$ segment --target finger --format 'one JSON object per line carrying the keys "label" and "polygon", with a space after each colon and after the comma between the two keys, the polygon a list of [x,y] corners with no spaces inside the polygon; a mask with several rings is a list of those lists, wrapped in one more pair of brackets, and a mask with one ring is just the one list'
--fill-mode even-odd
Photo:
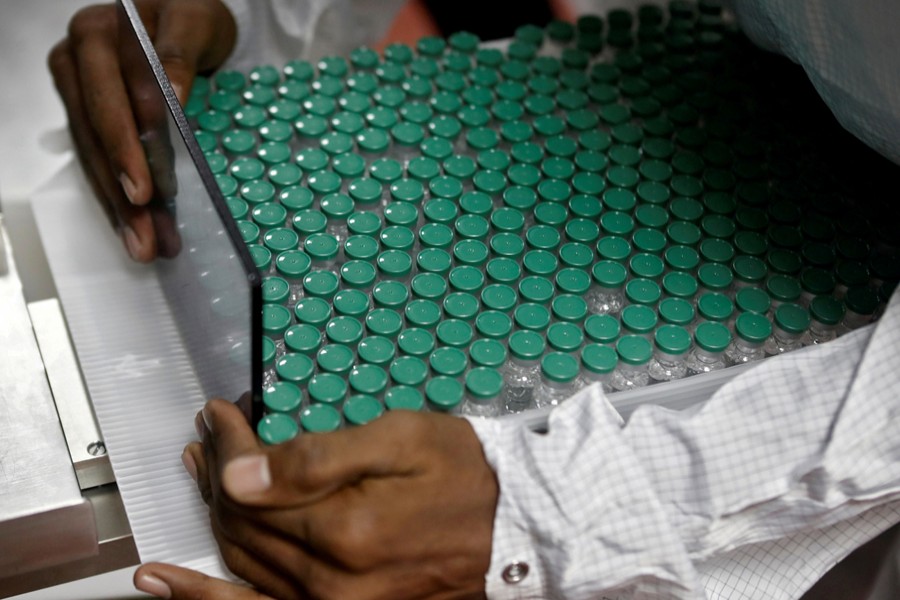
{"label": "finger", "polygon": [[208,465],[203,450],[202,445],[198,442],[192,442],[186,446],[182,454],[182,461],[186,469],[197,485],[199,491],[204,502],[208,505],[212,499],[212,492]]}
{"label": "finger", "polygon": [[260,590],[282,600],[291,600],[302,597],[296,589],[296,580],[293,573],[294,569],[282,571],[272,567],[265,559],[230,540],[214,522],[212,530],[220,551],[223,560],[230,571],[242,579],[250,583]]}
{"label": "finger", "polygon": [[208,471],[209,495],[216,497],[221,489],[221,468],[235,457],[260,452],[260,446],[256,436],[246,420],[240,408],[224,400],[215,399],[208,402],[200,413],[203,435],[203,450]]}
{"label": "finger", "polygon": [[412,440],[421,436],[423,426],[428,428],[418,415],[397,412],[386,416],[366,426],[322,435],[303,435],[287,443],[268,449],[263,453],[254,453],[239,457],[225,465],[222,475],[223,487],[232,499],[246,505],[272,507],[299,506],[315,502],[341,488],[367,476],[401,475],[410,473],[414,468],[415,457],[406,452]]}
{"label": "finger", "polygon": [[151,199],[152,185],[150,174],[139,139],[139,133],[133,117],[128,94],[123,80],[117,45],[118,18],[115,6],[94,6],[79,11],[70,23],[70,37],[80,81],[86,111],[103,149],[129,201],[136,205],[144,205]]}
{"label": "finger", "polygon": [[155,48],[178,99],[182,104],[186,103],[196,73],[214,68],[223,62],[232,49],[235,38],[235,25],[230,13],[221,4],[192,0],[166,3],[159,14],[157,31],[154,41]]}
{"label": "finger", "polygon": [[134,586],[139,590],[157,597],[175,600],[274,600],[270,597],[252,589],[211,577],[195,571],[161,563],[149,563],[138,568],[135,572],[133,579]]}

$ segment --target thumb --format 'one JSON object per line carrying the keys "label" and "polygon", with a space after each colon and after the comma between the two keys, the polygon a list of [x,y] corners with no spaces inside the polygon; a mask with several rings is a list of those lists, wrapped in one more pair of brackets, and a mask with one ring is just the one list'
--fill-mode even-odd
{"label": "thumb", "polygon": [[283,507],[307,505],[318,501],[343,487],[350,485],[366,477],[403,476],[412,473],[415,453],[406,451],[413,439],[422,439],[423,427],[429,426],[421,415],[399,410],[364,426],[325,434],[304,434],[289,442],[268,449],[263,453],[252,453],[234,459],[225,466],[222,475],[222,485],[228,495],[240,504],[263,507]]}
{"label": "thumb", "polygon": [[200,598],[214,598],[218,600],[273,600],[269,597],[252,589],[211,577],[195,571],[161,563],[149,563],[140,567],[134,574],[133,582],[136,589],[157,597],[175,600],[186,600]]}

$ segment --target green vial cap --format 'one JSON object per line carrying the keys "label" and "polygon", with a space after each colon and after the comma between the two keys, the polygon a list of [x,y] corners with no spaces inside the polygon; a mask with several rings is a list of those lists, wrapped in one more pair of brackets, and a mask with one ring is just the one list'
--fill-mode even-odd
{"label": "green vial cap", "polygon": [[352,350],[346,346],[341,344],[327,344],[318,351],[316,358],[316,362],[320,372],[334,373],[342,376],[348,374],[352,367],[354,362],[354,354]]}
{"label": "green vial cap", "polygon": [[319,149],[305,149],[296,155],[295,160],[296,164],[305,172],[310,173],[314,173],[323,170],[328,164],[329,159],[326,153]]}
{"label": "green vial cap", "polygon": [[587,338],[594,342],[607,344],[612,343],[619,337],[620,329],[620,323],[612,316],[607,314],[601,315],[594,314],[589,316],[585,321],[584,326],[584,330]]}
{"label": "green vial cap", "polygon": [[[275,369],[280,379],[291,382],[298,385],[306,385],[315,370],[315,365],[310,357],[303,354],[288,353],[281,357],[275,365]],[[300,410],[300,400],[301,396],[299,388],[297,390],[296,410]],[[277,410],[267,403],[266,407],[272,410]],[[287,410],[281,410],[280,412],[292,412]],[[292,399],[291,406],[295,405]]]}
{"label": "green vial cap", "polygon": [[546,354],[541,361],[541,371],[544,377],[552,381],[562,383],[566,383],[574,381],[579,372],[579,365],[577,360],[569,353],[556,351]]}
{"label": "green vial cap", "polygon": [[611,211],[601,215],[600,223],[604,232],[610,235],[621,236],[626,236],[631,233],[634,228],[634,222],[631,216],[625,213],[616,211]]}
{"label": "green vial cap", "polygon": [[653,330],[657,323],[657,316],[654,310],[645,305],[636,304],[627,306],[622,310],[621,317],[622,325],[629,331],[636,334],[649,334]]}
{"label": "green vial cap", "polygon": [[490,196],[480,191],[469,191],[460,198],[459,204],[463,213],[485,216],[490,214],[493,208],[493,203]]}
{"label": "green vial cap", "polygon": [[441,321],[437,326],[436,334],[438,342],[443,346],[447,346],[455,348],[465,348],[470,344],[474,336],[474,333],[471,325],[465,321],[458,319],[449,319]]}
{"label": "green vial cap", "polygon": [[661,299],[661,288],[657,283],[649,279],[640,278],[636,278],[629,281],[625,286],[625,296],[633,303],[645,305],[655,305]]}
{"label": "green vial cap", "polygon": [[620,361],[626,364],[634,366],[642,365],[649,361],[652,355],[652,347],[649,341],[643,337],[638,335],[626,335],[619,339],[616,345],[616,351]]}
{"label": "green vial cap", "polygon": [[631,254],[631,246],[626,239],[618,236],[604,236],[598,241],[597,248],[598,252],[603,259],[614,261],[623,261]]}
{"label": "green vial cap", "polygon": [[360,426],[375,420],[384,413],[384,408],[378,400],[371,396],[364,394],[358,394],[347,399],[343,406],[344,417],[348,425]]}
{"label": "green vial cap", "polygon": [[419,270],[428,273],[446,274],[450,269],[452,265],[452,258],[448,252],[440,248],[427,248],[417,255],[417,263]]}
{"label": "green vial cap", "polygon": [[461,180],[471,179],[477,169],[477,164],[473,159],[467,156],[455,155],[444,160],[443,165],[444,172],[451,176]]}
{"label": "green vial cap", "polygon": [[388,249],[407,250],[411,250],[415,242],[415,235],[410,228],[404,226],[392,225],[381,231],[379,236],[382,246]]}
{"label": "green vial cap", "polygon": [[531,142],[521,142],[513,145],[511,149],[511,155],[514,160],[519,163],[533,165],[540,163],[543,158],[543,150],[541,146]]}
{"label": "green vial cap", "polygon": [[393,361],[395,354],[395,348],[393,342],[388,338],[378,335],[374,335],[363,338],[357,346],[357,352],[361,362],[384,367]]}
{"label": "green vial cap", "polygon": [[771,306],[771,300],[768,294],[762,289],[751,287],[747,287],[738,291],[735,297],[736,304],[739,310],[743,312],[751,312],[763,314],[767,313]]}
{"label": "green vial cap", "polygon": [[420,273],[413,278],[411,284],[413,294],[416,298],[435,301],[439,300],[445,296],[447,291],[447,284],[445,279],[440,274],[430,273]]}
{"label": "green vial cap", "polygon": [[695,316],[695,312],[693,306],[687,301],[683,299],[674,297],[665,299],[659,304],[659,315],[661,319],[667,323],[683,326],[688,326],[693,320]]}
{"label": "green vial cap", "polygon": [[558,272],[555,279],[556,286],[563,294],[572,294],[581,295],[587,292],[591,284],[591,276],[582,268],[567,267]]}
{"label": "green vial cap", "polygon": [[401,356],[394,360],[391,364],[389,369],[391,378],[393,382],[399,385],[406,385],[414,388],[419,386],[424,383],[428,373],[428,368],[425,362],[421,358],[414,356]]}
{"label": "green vial cap", "polygon": [[302,298],[296,305],[294,309],[295,316],[299,322],[318,328],[322,328],[332,316],[332,310],[330,305],[325,300],[315,297],[310,298]]}
{"label": "green vial cap", "polygon": [[718,353],[724,351],[730,343],[731,339],[731,333],[727,327],[721,323],[705,321],[699,324],[694,331],[694,340],[698,347],[708,352]]}
{"label": "green vial cap", "polygon": [[367,363],[353,367],[348,377],[350,388],[355,392],[372,396],[376,396],[384,391],[387,386],[388,380],[388,376],[384,369],[375,364]]}
{"label": "green vial cap", "polygon": [[[353,186],[365,172],[366,163],[364,157],[349,151],[333,158],[332,165],[335,172],[344,179],[355,180],[350,183]],[[369,190],[369,197],[373,192]],[[348,190],[353,189],[348,186]],[[378,183],[373,181],[372,183]]]}
{"label": "green vial cap", "polygon": [[554,288],[553,284],[549,279],[539,276],[529,276],[522,279],[519,284],[519,293],[524,301],[544,304],[550,301],[554,293]]}
{"label": "green vial cap", "polygon": [[401,250],[390,249],[384,251],[379,254],[376,260],[376,264],[379,271],[386,277],[400,279],[404,278],[410,274],[413,264],[412,259],[408,253]]}
{"label": "green vial cap", "polygon": [[492,259],[488,261],[485,271],[489,279],[496,283],[512,284],[517,282],[522,275],[522,270],[518,263],[512,259],[500,257]]}
{"label": "green vial cap", "polygon": [[384,211],[384,216],[386,221],[389,225],[400,226],[413,227],[418,220],[419,214],[418,208],[414,204],[406,202],[390,202]]}
{"label": "green vial cap", "polygon": [[429,362],[432,370],[435,375],[455,378],[460,376],[464,373],[468,366],[468,360],[465,354],[457,348],[445,346],[437,349],[430,355]]}
{"label": "green vial cap", "polygon": [[247,202],[234,197],[229,197],[225,200],[232,217],[237,221],[244,219],[249,215],[249,207]]}
{"label": "green vial cap", "polygon": [[242,238],[245,243],[249,245],[254,244],[259,239],[260,229],[256,224],[245,221],[241,221],[237,223]]}
{"label": "green vial cap", "polygon": [[698,284],[694,277],[687,273],[678,271],[674,271],[667,274],[663,277],[663,289],[669,296],[684,299],[690,299],[694,297],[698,290]]}
{"label": "green vial cap", "polygon": [[847,310],[862,315],[873,315],[878,306],[879,302],[878,295],[873,291],[866,287],[858,286],[860,287],[850,287],[845,294],[844,300]]}
{"label": "green vial cap", "polygon": [[302,323],[288,328],[284,335],[285,346],[291,353],[297,353],[309,356],[317,352],[321,342],[321,334],[316,328],[308,324]]}
{"label": "green vial cap", "polygon": [[501,172],[486,170],[478,170],[473,177],[473,182],[476,189],[491,196],[495,196],[501,194],[507,184],[506,178]]}
{"label": "green vial cap", "polygon": [[[280,413],[288,415],[294,415],[299,412],[302,400],[302,393],[299,387],[293,383],[286,381],[279,381],[267,387],[263,391],[263,401],[268,413]],[[300,355],[301,359],[309,360],[308,358]],[[311,376],[311,370],[310,368],[307,377]]]}
{"label": "green vial cap", "polygon": [[775,311],[774,317],[775,323],[779,328],[786,332],[796,334],[802,333],[808,329],[810,322],[810,315],[806,308],[794,303],[783,303]]}
{"label": "green vial cap", "polygon": [[[424,407],[424,399],[421,393],[416,389],[405,386],[394,386],[386,392],[384,402],[386,408],[391,411],[400,410],[421,411]],[[458,383],[460,399],[462,395],[462,385]],[[449,401],[449,397],[444,400]]]}
{"label": "green vial cap", "polygon": [[378,241],[367,235],[350,235],[344,245],[344,250],[345,254],[348,259],[356,259],[369,261],[374,260],[378,253]]}
{"label": "green vial cap", "polygon": [[656,347],[664,353],[674,355],[680,355],[686,353],[691,345],[691,335],[685,328],[678,325],[666,324],[658,328],[654,335],[654,342]]}
{"label": "green vial cap", "polygon": [[766,290],[771,298],[780,302],[794,302],[800,297],[802,290],[799,280],[790,276],[777,274],[769,278],[766,283]]}
{"label": "green vial cap", "polygon": [[358,235],[377,236],[380,232],[382,225],[381,219],[377,213],[368,211],[363,212],[353,212],[347,219],[348,230],[351,235]]}
{"label": "green vial cap", "polygon": [[456,219],[455,224],[456,233],[462,238],[480,240],[486,238],[490,228],[488,221],[483,216],[472,214],[466,214]]}
{"label": "green vial cap", "polygon": [[767,261],[770,267],[775,273],[791,275],[797,274],[801,269],[803,265],[803,260],[799,253],[781,248],[775,248],[768,254]]}
{"label": "green vial cap", "polygon": [[593,279],[598,285],[608,288],[618,288],[624,285],[627,275],[627,269],[620,263],[613,260],[601,260],[594,265],[591,272]]}
{"label": "green vial cap", "polygon": [[707,263],[699,267],[698,272],[698,277],[701,285],[712,291],[722,291],[726,290],[730,287],[733,280],[733,273],[727,266],[717,263]]}
{"label": "green vial cap", "polygon": [[495,368],[499,367],[507,361],[507,352],[505,347],[499,341],[492,339],[478,339],[470,347],[469,354],[473,364],[480,367],[488,367]]}
{"label": "green vial cap", "polygon": [[257,436],[267,445],[277,445],[288,441],[294,438],[299,432],[299,428],[295,420],[290,416],[284,414],[276,413],[267,415],[261,419],[257,426]]}
{"label": "green vial cap", "polygon": [[622,188],[610,188],[605,191],[603,195],[603,204],[608,210],[626,213],[630,212],[636,207],[636,199],[635,195],[632,191]]}
{"label": "green vial cap", "polygon": [[528,198],[534,198],[531,202],[532,207],[536,200],[536,196],[532,190],[541,180],[541,173],[534,165],[518,163],[511,166],[508,172],[509,181],[516,187],[508,188],[504,195],[504,200],[508,202],[507,197],[511,190],[517,189],[527,193]]}
{"label": "green vial cap", "polygon": [[451,200],[458,200],[462,194],[463,188],[462,183],[457,178],[446,176],[438,176],[432,178],[429,182],[429,190],[432,196],[438,198],[443,198]]}
{"label": "green vial cap", "polygon": [[457,205],[451,201],[439,198],[430,200],[424,204],[423,211],[426,219],[433,223],[438,223],[449,224],[456,220],[458,213]]}
{"label": "green vial cap", "polygon": [[251,213],[253,221],[262,228],[271,229],[269,228],[281,227],[285,224],[287,216],[287,212],[285,208],[279,204],[272,202],[266,202],[254,207]]}
{"label": "green vial cap", "polygon": [[595,343],[589,344],[582,350],[581,357],[581,363],[585,370],[599,374],[604,374],[611,373],[615,368],[618,362],[618,357],[615,348]]}
{"label": "green vial cap", "polygon": [[529,302],[525,302],[516,307],[514,314],[514,319],[516,326],[523,330],[538,331],[543,331],[549,326],[551,315],[549,310],[540,304]]}
{"label": "green vial cap", "polygon": [[526,253],[523,258],[523,269],[531,275],[546,277],[550,277],[557,269],[558,265],[558,261],[555,255],[545,250],[531,250]]}
{"label": "green vial cap", "polygon": [[[645,202],[657,205],[663,204],[669,200],[670,195],[669,188],[657,181],[644,181],[638,185],[637,190],[638,196]],[[642,168],[648,163],[643,163]]]}
{"label": "green vial cap", "polygon": [[475,328],[482,337],[492,339],[503,339],[509,336],[512,328],[512,322],[509,316],[496,310],[487,310],[479,313],[475,320]]}
{"label": "green vial cap", "polygon": [[745,312],[738,316],[735,322],[735,330],[737,335],[747,342],[759,344],[765,341],[772,333],[772,325],[766,317],[760,314],[756,313]]}
{"label": "green vial cap", "polygon": [[663,261],[657,255],[646,253],[639,253],[632,256],[629,261],[629,266],[631,271],[635,276],[640,278],[655,279],[662,276],[665,267]]}
{"label": "green vial cap", "polygon": [[551,304],[552,312],[555,317],[561,321],[574,322],[581,322],[587,315],[588,308],[586,303],[582,297],[571,294],[562,294],[555,297]]}
{"label": "green vial cap", "polygon": [[447,139],[436,137],[432,137],[425,140],[421,143],[420,148],[424,156],[431,158],[435,160],[442,161],[451,156],[453,152],[453,147],[452,142]]}
{"label": "green vial cap", "polygon": [[441,310],[439,306],[431,300],[423,299],[416,299],[406,305],[404,311],[406,318],[408,324],[413,327],[425,329],[431,329],[441,320]]}
{"label": "green vial cap", "polygon": [[509,233],[499,233],[492,236],[490,243],[490,247],[493,254],[499,257],[512,258],[517,258],[523,255],[525,244],[521,237],[515,234]]}
{"label": "green vial cap", "polygon": [[[373,154],[381,153],[386,151],[390,143],[390,137],[385,131],[376,127],[371,127],[362,130],[356,134],[356,142],[361,151]],[[373,171],[373,177],[377,177]],[[393,159],[384,159],[388,161]]]}
{"label": "green vial cap", "polygon": [[503,386],[503,377],[495,368],[482,366],[471,369],[466,376],[466,390],[472,397],[480,399],[490,399],[499,395]]}
{"label": "green vial cap", "polygon": [[300,417],[300,424],[305,432],[312,433],[326,433],[337,431],[340,427],[342,420],[341,413],[332,406],[325,404],[313,404],[302,411]]}
{"label": "green vial cap", "polygon": [[479,303],[476,297],[469,293],[465,292],[455,292],[450,294],[444,299],[443,304],[444,313],[450,318],[454,318],[469,321],[473,319],[478,312],[479,307]]}
{"label": "green vial cap", "polygon": [[339,287],[339,279],[337,275],[330,271],[321,271],[312,271],[303,278],[303,289],[306,294],[313,297],[327,299],[332,299]]}
{"label": "green vial cap", "polygon": [[295,186],[301,181],[303,174],[301,169],[297,165],[290,163],[283,163],[269,168],[267,175],[271,182],[281,188],[286,188],[290,186]]}
{"label": "green vial cap", "polygon": [[536,222],[543,225],[554,227],[561,227],[566,221],[568,216],[568,212],[565,206],[561,203],[547,202],[541,202],[536,205],[534,209],[534,217]]}
{"label": "green vial cap", "polygon": [[552,250],[558,247],[561,240],[559,232],[552,227],[544,225],[536,225],[529,228],[526,234],[526,242],[530,248],[544,250]]}
{"label": "green vial cap", "polygon": [[311,208],[314,199],[312,192],[307,188],[294,185],[283,189],[278,198],[279,203],[288,210],[294,212]]}
{"label": "green vial cap", "polygon": [[296,231],[282,227],[278,227],[271,229],[263,236],[263,242],[267,248],[276,254],[290,250],[294,250],[300,243],[300,237]]}
{"label": "green vial cap", "polygon": [[248,250],[255,265],[260,271],[264,272],[268,270],[272,261],[272,252],[265,247],[254,244],[248,245]]}
{"label": "green vial cap", "polygon": [[558,322],[551,325],[547,331],[547,341],[549,346],[555,350],[563,352],[573,352],[580,348],[584,340],[584,336],[580,327],[574,323],[566,322]]}
{"label": "green vial cap", "polygon": [[812,267],[804,269],[801,273],[800,278],[801,285],[804,290],[814,295],[824,295],[831,294],[837,284],[834,275],[830,272],[821,268]]}
{"label": "green vial cap", "polygon": [[734,306],[731,300],[725,295],[720,293],[710,292],[702,295],[697,302],[697,308],[700,316],[707,320],[720,322],[725,321],[730,318],[734,310]]}
{"label": "green vial cap", "polygon": [[[431,107],[423,102],[409,102],[402,105],[399,110],[401,117],[404,121],[421,125],[427,124],[434,116],[434,112]],[[407,82],[417,82],[424,85],[425,96],[430,95],[431,91],[430,85],[427,81],[420,78],[414,78]],[[410,93],[411,84],[408,90],[406,82],[403,87]],[[438,135],[430,125],[429,127],[434,135]],[[417,91],[415,95],[422,97]]]}
{"label": "green vial cap", "polygon": [[289,284],[284,278],[272,276],[263,278],[262,285],[262,294],[263,302],[267,304],[281,304],[285,302],[289,296],[290,288]]}
{"label": "green vial cap", "polygon": [[359,318],[363,318],[369,309],[369,300],[367,295],[363,292],[353,289],[347,289],[341,291],[336,294],[333,300],[333,306],[336,313],[340,315]]}
{"label": "green vial cap", "polygon": [[254,158],[244,157],[233,161],[229,169],[229,174],[238,181],[242,183],[260,179],[262,178],[265,172],[265,165],[261,161]]}
{"label": "green vial cap", "polygon": [[439,376],[428,381],[425,388],[427,398],[431,406],[435,411],[444,412],[450,412],[457,408],[462,401],[464,392],[463,385],[457,380],[453,378],[444,376]]}
{"label": "green vial cap", "polygon": [[538,360],[542,355],[545,348],[545,343],[542,337],[533,331],[517,331],[510,336],[509,345],[510,354],[522,360]]}
{"label": "green vial cap", "polygon": [[765,263],[761,260],[753,256],[744,255],[736,257],[731,266],[736,278],[744,282],[755,284],[761,283],[766,277],[768,270]]}
{"label": "green vial cap", "polygon": [[283,121],[272,120],[264,122],[257,128],[260,138],[270,142],[288,142],[294,134],[291,124]]}
{"label": "green vial cap", "polygon": [[[409,297],[409,293],[405,285],[396,281],[380,281],[375,286],[373,290],[373,297],[375,305],[381,308],[399,309],[405,305]],[[384,332],[372,332],[377,334],[388,335]]]}
{"label": "green vial cap", "polygon": [[326,336],[331,343],[355,347],[361,339],[363,334],[363,326],[356,318],[347,316],[339,316],[331,319],[326,325],[325,330]]}
{"label": "green vial cap", "polygon": [[810,303],[809,309],[811,318],[825,325],[836,325],[843,319],[844,313],[844,307],[840,301],[830,296],[816,296]]}
{"label": "green vial cap", "polygon": [[269,366],[273,364],[275,359],[276,349],[274,341],[270,338],[263,335],[262,346],[263,365]]}
{"label": "green vial cap", "polygon": [[318,373],[312,377],[308,386],[308,392],[312,402],[324,404],[333,407],[342,403],[347,393],[347,384],[340,376],[333,373]]}
{"label": "green vial cap", "polygon": [[657,229],[649,228],[642,228],[635,230],[632,236],[632,242],[635,248],[641,252],[645,253],[658,254],[664,249],[667,243],[666,236]]}
{"label": "green vial cap", "polygon": [[384,56],[385,60],[400,64],[407,64],[413,60],[413,53],[411,48],[408,45],[400,43],[394,43],[387,46],[384,51]]}
{"label": "green vial cap", "polygon": [[276,304],[264,304],[262,311],[262,323],[263,331],[266,335],[273,336],[281,336],[291,324],[291,316],[290,312],[286,307]]}
{"label": "green vial cap", "polygon": [[560,261],[567,267],[575,267],[587,270],[590,266],[594,259],[593,253],[588,245],[577,242],[570,242],[563,245],[559,250]]}
{"label": "green vial cap", "polygon": [[488,309],[503,312],[508,312],[514,308],[518,299],[518,295],[514,289],[504,284],[494,284],[486,286],[482,291],[481,296],[482,304]]}

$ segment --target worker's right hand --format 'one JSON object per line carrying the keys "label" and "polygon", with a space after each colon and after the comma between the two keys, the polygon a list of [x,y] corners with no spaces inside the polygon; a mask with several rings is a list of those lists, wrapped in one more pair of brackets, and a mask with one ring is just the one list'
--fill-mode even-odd
{"label": "worker's right hand", "polygon": [[[144,263],[156,257],[158,246],[151,215],[146,207],[154,192],[151,174],[139,136],[125,84],[118,49],[118,25],[116,4],[89,6],[77,12],[70,22],[67,37],[56,45],[49,55],[48,62],[58,91],[65,105],[75,148],[90,184],[133,259]],[[196,73],[210,70],[220,65],[231,52],[236,36],[236,26],[232,15],[220,0],[137,0],[136,5],[179,100],[185,102]]]}

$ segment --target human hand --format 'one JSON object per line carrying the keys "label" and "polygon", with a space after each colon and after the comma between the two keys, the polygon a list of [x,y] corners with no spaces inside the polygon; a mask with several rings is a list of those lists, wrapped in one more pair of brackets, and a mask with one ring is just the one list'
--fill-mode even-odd
{"label": "human hand", "polygon": [[[90,6],[76,13],[69,24],[68,37],[57,44],[47,59],[58,91],[66,108],[70,129],[78,157],[94,192],[134,260],[146,263],[157,256],[158,246],[152,216],[147,206],[154,194],[151,172],[139,136],[119,57],[117,7],[111,4]],[[220,0],[139,0],[136,4],[162,63],[180,101],[185,102],[196,73],[213,69],[222,63],[231,51],[236,37],[236,26],[232,15]]]}
{"label": "human hand", "polygon": [[[238,408],[223,401],[211,401],[203,411],[208,426],[199,421],[204,441],[187,446],[183,458],[211,509],[212,528],[228,568],[261,591],[278,598],[471,598],[484,596],[484,577],[490,564],[492,527],[498,493],[496,477],[486,462],[479,442],[467,421],[443,415],[395,412],[363,427],[326,434],[309,434],[277,447],[262,448]],[[202,596],[178,596],[170,573],[149,565],[142,568],[172,586],[173,598]]]}

